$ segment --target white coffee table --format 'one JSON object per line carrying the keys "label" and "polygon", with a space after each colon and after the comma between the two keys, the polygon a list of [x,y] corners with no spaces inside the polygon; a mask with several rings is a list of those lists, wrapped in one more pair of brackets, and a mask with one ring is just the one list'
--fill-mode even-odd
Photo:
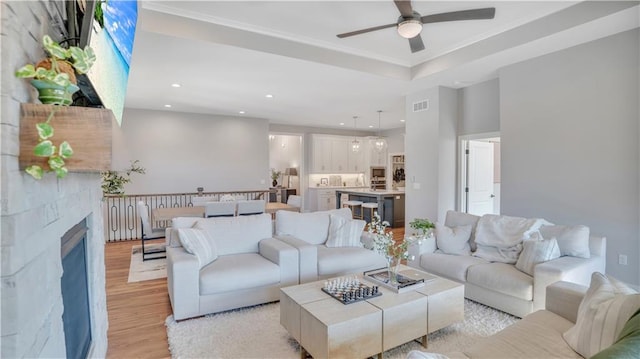
{"label": "white coffee table", "polygon": [[[301,358],[305,358],[307,352],[315,358],[364,358],[376,355],[381,359],[384,351],[419,338],[426,349],[427,343],[427,334],[464,319],[464,288],[462,284],[436,276],[422,287],[415,290],[399,294],[381,287],[382,296],[351,304],[345,305],[322,291],[324,280],[288,287],[281,289],[281,323],[301,346]],[[430,278],[435,276],[406,266],[402,266],[399,272],[403,275],[418,278]],[[363,282],[369,283],[359,275]]]}

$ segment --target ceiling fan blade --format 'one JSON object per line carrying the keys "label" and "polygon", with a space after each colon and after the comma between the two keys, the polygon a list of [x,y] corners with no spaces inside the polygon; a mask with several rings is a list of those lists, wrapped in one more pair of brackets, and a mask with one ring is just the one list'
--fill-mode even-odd
{"label": "ceiling fan blade", "polygon": [[421,37],[419,33],[417,36],[408,39],[412,53],[413,53],[424,50],[425,48],[423,40],[422,41]]}
{"label": "ceiling fan blade", "polygon": [[361,34],[379,30],[397,26],[397,22],[392,24],[382,25],[365,29],[335,35],[339,38],[343,38]]}
{"label": "ceiling fan blade", "polygon": [[495,15],[495,8],[481,8],[479,9],[465,10],[423,16],[421,20],[423,24],[432,23],[451,21],[466,20],[493,19]]}
{"label": "ceiling fan blade", "polygon": [[412,17],[413,13],[412,5],[410,0],[394,0],[394,2],[399,11],[403,17]]}

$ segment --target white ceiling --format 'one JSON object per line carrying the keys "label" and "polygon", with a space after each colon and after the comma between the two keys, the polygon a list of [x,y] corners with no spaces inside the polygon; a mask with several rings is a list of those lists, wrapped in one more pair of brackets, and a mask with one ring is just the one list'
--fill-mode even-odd
{"label": "white ceiling", "polygon": [[[460,88],[495,77],[498,69],[504,66],[633,28],[638,27],[640,12],[637,1],[616,2],[534,1],[412,1],[413,9],[423,15],[476,8],[496,7],[496,19],[426,24],[421,34],[427,49],[412,55],[407,41],[391,28],[339,40],[335,34],[396,22],[399,12],[391,0],[370,1],[141,1],[126,101],[126,107],[184,112],[264,118],[275,124],[339,128],[341,122],[353,129],[353,116],[359,116],[358,129],[366,130],[379,124],[377,110],[382,110],[382,129],[388,129],[403,126],[405,94],[436,86]],[[180,88],[170,86],[179,82]]]}

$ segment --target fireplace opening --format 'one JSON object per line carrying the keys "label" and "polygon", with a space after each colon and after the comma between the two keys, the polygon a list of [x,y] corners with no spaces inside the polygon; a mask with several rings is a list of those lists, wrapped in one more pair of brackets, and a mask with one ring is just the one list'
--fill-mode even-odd
{"label": "fireplace opening", "polygon": [[61,242],[61,251],[63,272],[61,280],[62,295],[64,308],[63,319],[67,358],[72,359],[86,359],[92,341],[89,300],[86,258],[86,247],[87,227],[85,219],[73,227],[63,235]]}

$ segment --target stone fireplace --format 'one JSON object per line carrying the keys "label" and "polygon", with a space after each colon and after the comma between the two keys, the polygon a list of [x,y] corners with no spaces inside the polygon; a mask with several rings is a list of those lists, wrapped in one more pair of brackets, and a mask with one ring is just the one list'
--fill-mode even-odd
{"label": "stone fireplace", "polygon": [[40,43],[43,34],[62,34],[64,7],[62,1],[2,1],[0,9],[2,32],[1,48],[2,64],[0,102],[0,187],[0,231],[0,291],[1,313],[0,337],[1,343],[0,358],[25,357],[67,357],[63,319],[64,306],[62,292],[63,265],[61,251],[61,239],[65,233],[82,221],[86,221],[85,252],[91,339],[87,355],[91,357],[105,357],[107,349],[107,333],[108,323],[106,303],[104,251],[105,244],[102,217],[101,182],[99,173],[72,173],[60,180],[50,173],[38,181],[20,170],[18,165],[19,143],[20,103],[33,102],[33,92],[28,82],[14,77],[13,72],[26,63],[33,63],[43,55]]}

